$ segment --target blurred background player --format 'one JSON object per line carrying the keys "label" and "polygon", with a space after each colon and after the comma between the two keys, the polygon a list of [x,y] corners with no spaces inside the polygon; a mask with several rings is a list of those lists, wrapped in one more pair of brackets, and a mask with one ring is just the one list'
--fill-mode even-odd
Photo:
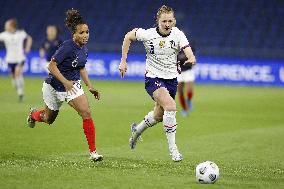
{"label": "blurred background player", "polygon": [[[46,29],[46,38],[42,44],[39,50],[40,57],[46,59],[47,62],[49,63],[51,59],[51,58],[54,54],[62,42],[60,38],[59,40],[58,33],[58,28],[54,25],[48,25]],[[45,65],[46,70],[48,71],[46,67]]]}
{"label": "blurred background player", "polygon": [[48,124],[52,124],[56,118],[63,101],[66,101],[71,107],[75,109],[82,118],[84,131],[89,147],[90,155],[90,159],[94,161],[100,161],[104,157],[96,152],[95,137],[95,130],[94,123],[91,116],[91,113],[88,101],[80,82],[80,75],[90,91],[98,101],[100,97],[100,93],[94,89],[92,84],[89,79],[85,66],[87,61],[88,51],[86,45],[89,38],[89,32],[88,25],[78,11],[73,9],[67,11],[66,25],[72,34],[72,39],[65,41],[52,57],[48,67],[50,72],[43,85],[42,91],[45,104],[45,108],[42,110],[38,110],[31,108],[28,118],[28,124],[32,129],[35,125],[35,122],[44,122]]}
{"label": "blurred background player", "polygon": [[195,58],[184,33],[175,26],[176,22],[173,9],[164,5],[158,9],[156,16],[156,21],[157,27],[148,29],[136,28],[126,34],[122,46],[122,56],[119,68],[122,78],[125,75],[127,68],[126,60],[131,42],[136,40],[143,41],[145,47],[147,59],[146,60],[145,89],[155,102],[154,110],[149,112],[141,123],[137,125],[135,123],[131,125],[131,131],[132,133],[129,141],[131,150],[135,148],[137,140],[146,129],[155,125],[159,122],[163,122],[164,128],[168,142],[168,145],[171,157],[173,161],[182,161],[182,155],[178,149],[175,141],[175,137],[177,125],[176,116],[176,108],[175,97],[177,89],[177,78],[178,74],[176,62],[177,62],[177,55],[180,50],[183,49],[188,60],[188,63],[195,64]]}
{"label": "blurred background player", "polygon": [[18,24],[16,19],[10,19],[5,22],[5,31],[1,33],[0,34],[0,41],[3,41],[5,45],[6,51],[6,61],[8,65],[11,72],[12,78],[12,83],[15,87],[17,91],[19,102],[23,102],[24,92],[24,88],[23,67],[25,63],[26,59],[26,58],[25,54],[29,53],[31,49],[32,43],[32,38],[23,30],[19,30],[18,28]]}
{"label": "blurred background player", "polygon": [[[190,111],[192,111],[192,105],[193,89],[193,85],[195,78],[194,71],[191,64],[185,64],[185,63],[187,60],[187,58],[183,50],[181,50],[178,55],[178,58],[177,58],[179,66],[180,66],[180,73],[177,78],[178,82],[178,89],[179,101],[182,108],[182,112],[181,113],[183,117],[184,117],[188,116]],[[194,54],[195,54],[195,48],[194,43],[191,43],[190,45]]]}

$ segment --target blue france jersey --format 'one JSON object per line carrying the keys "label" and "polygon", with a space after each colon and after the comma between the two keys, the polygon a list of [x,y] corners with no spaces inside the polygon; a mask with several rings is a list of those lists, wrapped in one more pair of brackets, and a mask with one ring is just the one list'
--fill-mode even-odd
{"label": "blue france jersey", "polygon": [[52,57],[61,44],[62,42],[59,38],[55,38],[57,39],[51,41],[47,39],[46,38],[41,47],[45,50],[46,57],[45,57],[47,61],[50,61]]}
{"label": "blue france jersey", "polygon": [[[86,46],[85,46],[81,48],[72,40],[68,40],[63,42],[63,43],[55,53],[52,57],[52,60],[56,62],[59,70],[64,77],[68,80],[72,81],[76,81],[80,80],[80,69],[84,68],[87,61],[88,51]],[[57,91],[63,92],[66,91],[65,88],[62,83],[58,80],[50,73],[48,77],[45,80],[46,83],[49,84]]]}

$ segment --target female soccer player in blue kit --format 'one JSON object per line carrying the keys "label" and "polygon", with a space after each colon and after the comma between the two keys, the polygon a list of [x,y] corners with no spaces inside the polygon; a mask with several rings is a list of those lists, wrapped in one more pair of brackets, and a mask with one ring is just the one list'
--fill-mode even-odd
{"label": "female soccer player in blue kit", "polygon": [[84,93],[80,83],[80,75],[89,90],[98,101],[100,98],[100,93],[94,89],[92,84],[89,79],[85,66],[87,60],[88,52],[86,46],[85,46],[89,38],[89,32],[88,25],[80,14],[78,10],[67,10],[66,25],[72,34],[72,39],[68,40],[63,43],[52,57],[47,69],[50,71],[49,75],[44,81],[42,90],[45,107],[43,110],[38,110],[31,108],[28,118],[28,124],[32,129],[35,125],[35,122],[44,122],[51,125],[55,120],[58,114],[61,105],[65,100],[71,107],[75,109],[82,118],[83,122],[83,127],[89,147],[90,155],[90,159],[94,161],[100,161],[104,157],[96,152],[95,137],[95,130],[87,97]]}
{"label": "female soccer player in blue kit", "polygon": [[173,9],[164,5],[158,10],[156,17],[157,27],[148,29],[136,28],[126,34],[122,46],[122,56],[119,68],[122,78],[125,75],[127,68],[126,60],[131,42],[136,40],[143,41],[145,48],[147,57],[146,61],[145,88],[147,92],[155,102],[154,110],[149,112],[139,124],[134,123],[131,127],[132,134],[129,141],[131,150],[135,148],[137,140],[146,129],[155,125],[159,122],[163,122],[164,128],[168,142],[170,154],[173,161],[182,161],[182,156],[178,149],[175,141],[175,137],[177,125],[176,116],[176,104],[174,99],[177,91],[177,77],[178,73],[177,68],[177,55],[181,48],[183,49],[188,60],[187,63],[194,64],[196,60],[189,45],[188,41],[183,32],[178,29],[175,25],[176,22]]}
{"label": "female soccer player in blue kit", "polygon": [[[46,29],[46,38],[43,42],[39,50],[39,53],[40,57],[46,59],[48,65],[52,57],[56,51],[59,47],[62,42],[58,35],[58,30],[57,26],[53,25],[48,25]],[[47,65],[45,67],[47,69],[46,67]],[[48,70],[47,71],[48,73]]]}

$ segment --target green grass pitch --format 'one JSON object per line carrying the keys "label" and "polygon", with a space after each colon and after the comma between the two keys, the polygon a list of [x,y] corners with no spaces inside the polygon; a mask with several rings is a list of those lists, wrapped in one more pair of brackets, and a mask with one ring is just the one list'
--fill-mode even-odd
{"label": "green grass pitch", "polygon": [[[199,85],[195,86],[194,103],[194,109],[188,118],[182,118],[178,111],[177,118],[179,124],[177,132],[177,143],[184,157],[184,161],[177,163],[172,162],[168,153],[166,140],[161,123],[147,130],[143,136],[143,142],[137,143],[137,149],[130,151],[128,141],[130,133],[129,125],[134,121],[139,122],[153,106],[153,102],[144,90],[144,83],[125,82],[93,81],[95,88],[101,89],[102,97],[101,101],[96,101],[88,94],[97,133],[97,148],[104,156],[104,161],[95,163],[89,161],[87,144],[83,132],[81,120],[77,113],[65,103],[62,108],[57,119],[53,125],[37,124],[34,129],[28,128],[26,124],[27,113],[30,106],[42,107],[43,103],[41,94],[42,78],[26,78],[26,97],[24,103],[18,103],[16,94],[11,84],[10,78],[0,77],[0,189],[17,188],[23,189],[28,188],[85,188],[99,189],[108,188],[138,189],[147,188],[163,189],[172,188],[216,188],[220,189],[234,188],[238,189],[253,188],[284,188],[284,89],[277,88],[237,87],[206,85]],[[206,160],[214,161],[220,167],[220,179],[213,185],[203,185],[195,183],[195,165]]]}

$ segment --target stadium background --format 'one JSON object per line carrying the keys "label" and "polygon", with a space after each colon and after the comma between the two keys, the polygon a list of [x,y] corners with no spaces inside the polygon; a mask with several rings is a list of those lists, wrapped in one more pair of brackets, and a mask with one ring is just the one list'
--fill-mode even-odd
{"label": "stadium background", "polygon": [[[282,19],[284,15],[284,2],[275,0],[270,1],[260,0],[255,1],[235,0],[229,1],[223,0],[163,1],[148,1],[138,0],[134,2],[130,1],[75,1],[40,1],[20,0],[16,1],[1,1],[1,17],[2,29],[6,19],[13,17],[17,18],[21,27],[25,29],[34,39],[33,52],[29,54],[28,64],[26,66],[26,75],[38,75],[45,76],[44,65],[38,58],[38,50],[45,36],[45,29],[48,24],[56,24],[60,30],[60,38],[67,39],[71,36],[64,25],[65,11],[69,8],[76,7],[82,12],[90,26],[90,40],[88,45],[90,56],[88,69],[92,78],[113,80],[120,79],[117,70],[122,40],[126,32],[136,27],[148,28],[154,26],[154,18],[157,8],[165,2],[176,10],[177,26],[185,32],[191,42],[196,46],[199,65],[196,69],[197,82],[204,83],[217,83],[249,85],[284,86],[284,69],[283,65],[284,55],[284,39],[283,35],[284,25]],[[132,80],[143,80],[143,72],[145,59],[144,50],[142,43],[134,43],[131,48],[130,67],[127,79]],[[0,54],[0,74],[8,75],[8,69],[3,59],[4,50]],[[10,10],[12,6],[14,11]]]}
{"label": "stadium background", "polygon": [[[112,1],[88,0],[80,1],[76,0],[64,1],[49,0],[45,1],[21,0],[14,1],[1,1],[0,8],[1,14],[0,21],[2,29],[5,21],[9,18],[14,17],[18,19],[19,23],[34,39],[33,49],[38,49],[45,35],[45,29],[48,24],[55,24],[60,28],[62,39],[70,37],[63,23],[65,12],[68,8],[78,8],[86,18],[90,26],[90,41],[88,47],[90,51],[119,52],[121,47],[121,42],[126,32],[135,27],[139,27],[148,28],[154,25],[154,18],[157,8],[165,3],[174,8],[176,12],[177,26],[184,30],[196,43],[200,55],[205,56],[223,56],[249,58],[271,58],[275,59],[284,58],[283,47],[284,49],[284,25],[283,21],[284,13],[284,2],[277,0],[265,1],[267,0],[233,0],[229,1],[223,0],[197,0],[185,1],[181,0],[165,1],[150,0],[122,1]],[[131,49],[136,52],[144,53],[143,45],[137,45]]]}
{"label": "stadium background", "polygon": [[[25,77],[26,93],[24,103],[18,103],[15,91],[12,86],[4,59],[4,47],[1,42],[0,64],[0,188],[142,188],[205,188],[195,183],[194,172],[195,166],[203,160],[212,160],[220,166],[221,179],[209,188],[284,188],[284,167],[283,156],[284,118],[283,114],[284,94],[283,88],[262,86],[283,86],[284,76],[284,1],[278,0],[182,0],[168,1],[146,0],[125,1],[97,0],[44,0],[0,0],[0,32],[8,18],[17,18],[21,27],[25,29],[33,38],[33,46],[26,67]],[[177,24],[196,45],[198,62],[197,68],[198,74],[197,83],[205,83],[196,86],[193,100],[194,110],[186,120],[178,112],[177,116],[178,124],[177,141],[184,156],[184,161],[176,165],[169,159],[165,137],[163,133],[161,123],[143,136],[143,141],[133,153],[128,146],[129,126],[132,121],[140,121],[154,104],[144,90],[143,82],[126,82],[120,79],[117,70],[120,57],[121,43],[126,32],[135,27],[152,27],[157,9],[163,4],[171,5],[176,11]],[[45,36],[45,29],[48,24],[56,24],[60,29],[60,37],[65,40],[71,36],[64,26],[65,11],[73,7],[80,10],[88,21],[91,33],[88,47],[91,53],[88,67],[94,86],[102,91],[102,101],[94,101],[88,93],[96,125],[98,150],[105,156],[104,161],[94,165],[88,161],[87,147],[81,126],[81,121],[76,112],[65,104],[58,118],[51,127],[38,123],[35,129],[27,129],[25,120],[30,106],[42,107],[41,89],[43,78],[46,74],[44,70],[45,63],[38,58],[38,49]],[[127,80],[143,81],[145,55],[142,43],[132,43]],[[257,85],[262,87],[250,87]]]}

